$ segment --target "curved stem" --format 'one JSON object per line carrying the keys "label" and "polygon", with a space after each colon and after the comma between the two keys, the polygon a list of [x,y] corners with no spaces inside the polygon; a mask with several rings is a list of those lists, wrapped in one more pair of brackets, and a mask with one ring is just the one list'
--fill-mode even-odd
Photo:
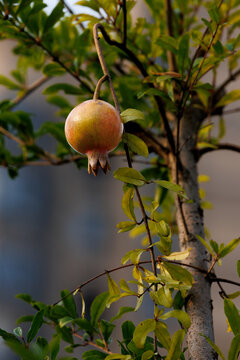
{"label": "curved stem", "polygon": [[98,30],[102,28],[102,25],[98,23],[94,25],[93,30],[93,35],[96,48],[98,56],[104,75],[108,77],[108,80],[111,92],[115,106],[116,110],[120,113],[120,108],[119,104],[113,85],[105,60],[103,56],[102,49],[100,45],[98,34]]}
{"label": "curved stem", "polygon": [[95,89],[94,93],[93,100],[98,100],[100,92],[101,87],[103,83],[104,82],[108,79],[108,75],[107,74],[105,75],[99,79],[99,80]]}

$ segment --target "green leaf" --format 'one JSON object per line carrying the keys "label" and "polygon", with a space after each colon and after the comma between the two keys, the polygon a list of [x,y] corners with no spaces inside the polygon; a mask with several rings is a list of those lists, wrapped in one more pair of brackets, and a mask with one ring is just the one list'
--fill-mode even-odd
{"label": "green leaf", "polygon": [[87,351],[82,354],[82,359],[85,360],[101,360],[106,358],[106,354],[101,352],[97,350],[89,350],[91,351]]}
{"label": "green leaf", "polygon": [[238,309],[236,307],[233,302],[229,299],[224,298],[224,311],[226,315],[231,328],[234,334],[235,335],[240,334],[240,317]]}
{"label": "green leaf", "polygon": [[136,227],[136,222],[128,221],[123,221],[117,224],[117,228],[119,229],[118,233],[126,232],[131,230]]}
{"label": "green leaf", "polygon": [[56,360],[56,358],[59,352],[60,348],[61,336],[59,335],[54,335],[52,340],[51,341],[49,345],[50,346],[51,360]]}
{"label": "green leaf", "polygon": [[185,311],[181,310],[172,310],[160,316],[161,319],[165,320],[171,318],[169,317],[173,317],[177,319],[182,325],[185,329],[186,330],[190,327],[191,323],[190,317],[189,316]]}
{"label": "green leaf", "polygon": [[160,342],[163,347],[168,350],[170,349],[171,343],[171,338],[169,333],[167,329],[167,325],[163,322],[161,321],[157,321],[156,325],[155,334],[157,338]]}
{"label": "green leaf", "polygon": [[210,339],[206,336],[202,334],[200,335],[203,336],[209,344],[215,351],[220,357],[221,359],[225,360],[225,358],[223,354],[217,345]]}
{"label": "green leaf", "polygon": [[188,199],[188,198],[185,193],[184,189],[179,185],[169,181],[165,180],[154,180],[155,183],[167,189],[177,193],[180,196],[186,199]]}
{"label": "green leaf", "polygon": [[171,292],[167,286],[162,286],[164,287],[160,287],[157,291],[152,291],[151,290],[150,295],[153,300],[157,305],[161,305],[168,308],[172,307],[173,301],[172,297]]}
{"label": "green leaf", "polygon": [[50,63],[44,66],[43,71],[43,73],[47,76],[59,76],[63,75],[66,71],[62,66],[55,62],[51,63]]}
{"label": "green leaf", "polygon": [[22,329],[21,327],[18,327],[14,329],[13,332],[15,335],[21,338],[22,338],[23,334]]}
{"label": "green leaf", "polygon": [[46,22],[45,23],[43,32],[45,33],[46,32],[54,26],[57,22],[64,14],[63,9],[64,7],[62,2],[60,0],[58,3],[52,11],[50,15],[46,18]]}
{"label": "green leaf", "polygon": [[219,258],[223,258],[224,257],[234,250],[238,245],[240,242],[240,238],[236,238],[238,239],[234,239],[221,250],[219,254]]}
{"label": "green leaf", "polygon": [[228,360],[237,360],[239,355],[240,349],[240,334],[239,334],[235,336],[232,341],[231,344],[228,355]]}
{"label": "green leaf", "polygon": [[151,359],[154,355],[154,352],[152,350],[149,350],[145,351],[142,355],[141,360],[147,360]]}
{"label": "green leaf", "polygon": [[4,341],[9,341],[13,343],[14,342],[19,343],[20,345],[20,341],[14,334],[6,332],[6,331],[0,328],[0,335]]}
{"label": "green leaf", "polygon": [[128,133],[125,132],[123,135],[123,142],[127,144],[130,150],[139,155],[147,158],[149,154],[147,145],[145,143],[142,139],[135,135]]}
{"label": "green leaf", "polygon": [[204,246],[214,258],[216,255],[212,248],[207,242],[207,241],[200,236],[201,235],[196,234],[195,235],[197,238]]}
{"label": "green leaf", "polygon": [[224,48],[222,44],[218,39],[217,41],[213,46],[213,48],[217,54],[217,55],[221,56],[220,55],[224,54]]}
{"label": "green leaf", "polygon": [[124,190],[124,194],[121,202],[122,208],[126,216],[130,219],[136,222],[136,219],[134,211],[133,200],[134,195],[135,191],[133,187],[128,187]]}
{"label": "green leaf", "polygon": [[237,269],[238,275],[240,278],[240,260],[237,260]]}
{"label": "green leaf", "polygon": [[120,168],[113,173],[114,178],[115,178],[126,183],[132,184],[137,186],[141,186],[148,182],[147,181],[143,175],[138,171],[132,168],[125,167],[121,167],[123,168]]}
{"label": "green leaf", "polygon": [[125,344],[127,344],[132,340],[134,331],[135,330],[135,326],[132,322],[132,321],[127,320],[129,321],[125,321],[122,325],[122,334]]}
{"label": "green leaf", "polygon": [[23,316],[17,319],[16,324],[17,325],[24,322],[32,322],[34,316],[32,315],[26,315],[24,316]]}
{"label": "green leaf", "polygon": [[105,320],[101,320],[101,328],[104,339],[106,342],[107,343],[108,343],[111,335],[115,327],[115,325],[110,322],[109,322]]}
{"label": "green leaf", "polygon": [[58,83],[50,86],[45,89],[44,88],[43,94],[47,95],[54,94],[59,91],[62,91],[66,94],[74,95],[78,95],[82,94],[82,90],[78,87],[65,83]]}
{"label": "green leaf", "polygon": [[7,87],[8,89],[13,90],[19,90],[21,87],[17,84],[8,78],[2,75],[0,75],[0,85],[3,85]]}
{"label": "green leaf", "polygon": [[141,111],[134,109],[129,108],[129,109],[124,110],[120,115],[123,123],[126,123],[130,121],[143,120],[144,120],[144,115]]}
{"label": "green leaf", "polygon": [[112,322],[122,317],[125,313],[132,312],[134,311],[134,308],[132,307],[121,307],[116,315],[111,318],[110,322]]}
{"label": "green leaf", "polygon": [[221,100],[217,103],[215,107],[223,107],[235,101],[240,100],[240,90],[239,90],[236,89],[229,92],[221,98]]}
{"label": "green leaf", "polygon": [[189,40],[190,40],[188,32],[181,37],[179,44],[178,57],[177,56],[178,61],[178,65],[179,71],[183,77],[185,76],[185,72],[189,64]]}
{"label": "green leaf", "polygon": [[100,294],[93,300],[93,301],[90,308],[91,324],[94,326],[96,326],[100,317],[104,311],[105,310],[107,301],[109,297],[109,293],[108,292],[104,292]]}
{"label": "green leaf", "polygon": [[156,44],[160,45],[161,48],[165,50],[168,50],[175,54],[177,54],[178,47],[177,40],[173,37],[165,35],[163,35],[156,40]]}
{"label": "green leaf", "polygon": [[142,347],[143,349],[146,339],[147,335],[151,332],[155,330],[156,326],[156,321],[153,319],[145,319],[147,320],[143,320],[140,324],[138,324],[134,331],[133,336],[133,341],[136,346],[137,347],[141,349]]}
{"label": "green leaf", "polygon": [[122,259],[121,258],[121,262],[123,265],[127,263],[128,259],[129,260],[134,264],[138,264],[140,259],[141,254],[147,250],[144,249],[133,249],[126,253]]}
{"label": "green leaf", "polygon": [[171,231],[169,225],[163,220],[161,220],[154,225],[156,225],[157,233],[161,236],[165,237],[169,237],[171,235]]}
{"label": "green leaf", "polygon": [[42,325],[43,322],[44,310],[40,310],[34,317],[30,328],[27,334],[27,342],[30,343],[34,338],[37,334]]}
{"label": "green leaf", "polygon": [[181,345],[183,341],[185,335],[185,331],[183,330],[179,330],[175,332],[172,338],[171,344],[166,360],[178,360],[182,352],[181,349]]}
{"label": "green leaf", "polygon": [[170,274],[174,280],[177,280],[183,283],[188,285],[192,285],[193,283],[193,278],[190,272],[178,265],[173,264],[164,262],[164,266]]}
{"label": "green leaf", "polygon": [[76,309],[76,305],[72,294],[67,290],[62,290],[60,294],[61,294],[61,298],[63,299],[63,304],[66,310],[68,311],[69,315],[73,318],[77,318],[78,316]]}
{"label": "green leaf", "polygon": [[104,359],[106,360],[121,359],[126,360],[130,360],[132,359],[131,355],[114,354],[113,354],[109,355]]}
{"label": "green leaf", "polygon": [[214,23],[219,23],[220,19],[220,12],[215,2],[212,2],[208,7],[208,13],[211,19]]}
{"label": "green leaf", "polygon": [[238,297],[239,295],[240,297],[240,291],[237,291],[231,294],[227,294],[228,298],[230,299],[234,299]]}
{"label": "green leaf", "polygon": [[65,317],[59,320],[59,326],[62,327],[63,327],[68,324],[72,322],[73,320],[73,318],[68,316],[66,317]]}

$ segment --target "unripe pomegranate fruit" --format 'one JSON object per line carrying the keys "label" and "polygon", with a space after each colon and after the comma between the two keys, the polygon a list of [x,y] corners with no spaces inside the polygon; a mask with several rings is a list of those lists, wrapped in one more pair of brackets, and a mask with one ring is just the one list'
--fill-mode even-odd
{"label": "unripe pomegranate fruit", "polygon": [[123,127],[120,116],[116,109],[110,104],[101,100],[92,100],[88,100],[75,107],[69,114],[65,123],[65,132],[66,138],[71,147],[78,152],[87,155],[88,159],[88,171],[90,175],[92,171],[96,177],[100,165],[105,174],[110,168],[107,154],[117,147],[122,137]]}

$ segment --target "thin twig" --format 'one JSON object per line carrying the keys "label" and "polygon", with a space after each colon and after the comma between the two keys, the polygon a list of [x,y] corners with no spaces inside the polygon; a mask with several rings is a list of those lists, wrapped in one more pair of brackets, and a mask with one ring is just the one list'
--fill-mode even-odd
{"label": "thin twig", "polygon": [[198,159],[202,158],[200,157],[207,153],[219,150],[229,150],[240,153],[240,146],[232,144],[226,143],[220,143],[222,144],[217,144],[213,146],[215,147],[208,147],[201,149],[198,150]]}
{"label": "thin twig", "polygon": [[91,93],[93,92],[91,88],[89,86],[84,80],[80,78],[78,74],[74,72],[60,60],[58,56],[56,55],[49,49],[43,44],[40,38],[36,38],[26,31],[21,25],[17,24],[16,20],[13,18],[9,18],[9,16],[7,20],[11,22],[16,28],[24,34],[25,34],[27,38],[31,40],[34,44],[41,48],[51,57],[53,61],[57,63],[79,82],[87,91]]}
{"label": "thin twig", "polygon": [[[174,16],[172,8],[171,0],[165,0],[165,8],[167,23],[167,35],[169,36],[174,37],[173,26]],[[172,52],[168,50],[167,53],[168,63],[169,71],[177,71],[176,62],[176,60],[174,55]]]}
{"label": "thin twig", "polygon": [[84,343],[80,345],[83,346],[85,346],[90,345],[108,354],[112,354],[113,353],[106,348],[103,348],[103,347],[97,344],[92,341],[88,340],[85,340],[84,337],[79,334],[75,332],[72,332],[72,336],[73,335],[78,338],[84,341]]}
{"label": "thin twig", "polygon": [[122,0],[122,4],[123,18],[123,43],[125,47],[127,43],[127,11],[126,0]]}
{"label": "thin twig", "polygon": [[[148,77],[148,73],[142,63],[132,51],[126,46],[124,44],[110,38],[103,26],[102,24],[98,24],[98,28],[101,32],[106,42],[110,45],[115,46],[123,51],[136,66],[139,70],[144,78]],[[165,107],[160,97],[155,95],[154,98],[156,102],[158,110],[161,116],[163,121],[164,127],[171,150],[174,152],[175,146],[174,138],[166,115]],[[150,83],[148,84],[150,88],[154,88],[154,84]]]}
{"label": "thin twig", "polygon": [[24,141],[23,141],[19,138],[14,135],[7,130],[1,126],[0,127],[0,132],[4,135],[8,137],[10,139],[16,142],[18,145],[23,146],[25,145]]}
{"label": "thin twig", "polygon": [[228,85],[233,81],[236,80],[237,77],[240,76],[240,69],[237,70],[233,73],[219,86],[214,95],[215,95],[216,98],[218,98],[218,95],[222,93],[222,92],[226,87]]}
{"label": "thin twig", "polygon": [[10,107],[11,109],[19,104],[24,100],[34,91],[51,78],[47,76],[42,76],[42,77],[38,79],[30,85],[26,87],[24,92],[11,101]]}
{"label": "thin twig", "polygon": [[[84,282],[80,285],[75,288],[66,295],[59,300],[55,302],[52,306],[55,306],[67,297],[75,293],[76,293],[84,287],[89,284],[96,280],[113,272],[126,269],[130,267],[136,266],[136,264],[131,263],[129,264],[121,265],[121,266],[113,268],[109,270],[105,270],[105,271],[91,278]],[[161,262],[166,262],[182,266],[189,268],[191,268],[205,275],[209,272],[207,270],[187,263],[183,263],[182,261],[163,259],[165,258],[161,257],[160,256]],[[240,283],[230,280],[223,278],[217,278],[215,274],[211,273],[208,276],[211,282],[218,282],[216,281],[232,284],[240,287]],[[144,261],[139,261],[138,266],[149,264],[151,264],[151,260],[148,260]],[[156,262],[156,263],[159,262],[159,256]]]}

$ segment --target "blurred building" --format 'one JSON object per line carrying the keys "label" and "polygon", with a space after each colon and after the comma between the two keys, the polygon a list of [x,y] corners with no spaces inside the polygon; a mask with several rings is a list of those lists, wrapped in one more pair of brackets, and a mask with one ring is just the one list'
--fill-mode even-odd
{"label": "blurred building", "polygon": [[[15,327],[14,321],[19,317],[30,312],[30,307],[13,297],[18,293],[30,293],[34,299],[52,304],[59,299],[59,291],[65,288],[71,290],[89,278],[105,270],[120,264],[120,258],[137,244],[129,240],[127,235],[117,234],[116,223],[126,218],[120,207],[122,192],[121,183],[113,179],[112,175],[95,177],[87,175],[86,171],[79,171],[73,164],[56,167],[32,167],[22,169],[18,178],[11,180],[3,167],[0,170],[0,327],[10,331]],[[239,190],[240,168],[240,154],[223,151],[206,155],[200,162],[200,174],[210,174],[211,182],[204,185],[208,200],[212,202],[214,207],[212,211],[205,211],[205,221],[215,241],[226,243],[239,235],[240,194]],[[54,119],[55,107],[46,103],[40,89],[22,103],[19,108],[33,113],[36,128],[44,121]],[[216,342],[221,346],[229,344],[232,335],[226,333],[227,326],[223,312],[222,301],[218,294],[217,286],[213,284],[214,311]],[[0,74],[8,75],[11,68],[14,68],[15,60],[11,53],[12,44],[4,41],[0,43],[1,51]],[[239,252],[234,252],[217,272],[220,276],[237,280],[236,267]],[[238,144],[240,131],[239,116],[227,116],[227,134],[226,141]],[[106,289],[106,279],[100,279],[86,289],[85,296],[90,300],[98,293]],[[10,360],[17,359],[0,342],[0,358]],[[0,99],[5,98],[7,93],[4,87],[0,87]],[[111,160],[113,171],[119,164],[119,160]],[[231,292],[238,290],[228,286],[224,287]],[[138,11],[141,5],[138,1]]]}

